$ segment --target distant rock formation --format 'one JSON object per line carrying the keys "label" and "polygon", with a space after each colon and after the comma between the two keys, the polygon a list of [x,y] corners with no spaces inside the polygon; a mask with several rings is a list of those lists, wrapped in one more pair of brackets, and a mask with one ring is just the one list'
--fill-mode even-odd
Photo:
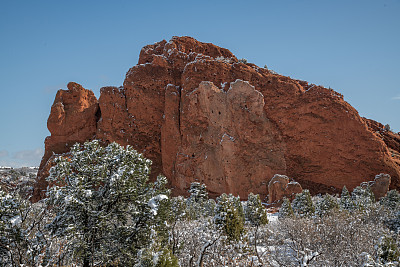
{"label": "distant rock formation", "polygon": [[343,100],[342,95],[330,89],[280,75],[250,63],[241,62],[228,50],[209,43],[203,43],[189,37],[173,37],[169,42],[163,41],[145,47],[140,51],[139,63],[128,71],[123,87],[103,87],[98,101],[92,92],[75,83],[68,84],[68,90],[58,91],[47,125],[52,135],[45,140],[46,149],[40,167],[35,190],[35,200],[42,198],[47,185],[45,180],[53,155],[67,152],[74,142],[82,142],[95,138],[100,139],[106,144],[114,141],[122,145],[131,145],[153,161],[152,180],[160,173],[166,175],[174,194],[186,194],[191,182],[196,181],[206,184],[211,196],[216,196],[224,192],[238,194],[245,199],[250,191],[266,197],[266,185],[277,172],[292,177],[312,193],[339,192],[344,185],[351,189],[381,172],[390,174],[392,178],[391,188],[399,188],[400,168],[398,135],[386,133],[377,133],[370,120],[361,118],[353,107]]}

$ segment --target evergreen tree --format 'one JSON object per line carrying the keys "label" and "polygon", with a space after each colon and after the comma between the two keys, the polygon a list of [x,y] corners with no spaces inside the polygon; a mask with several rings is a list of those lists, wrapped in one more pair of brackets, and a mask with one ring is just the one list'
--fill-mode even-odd
{"label": "evergreen tree", "polygon": [[316,205],[315,211],[317,215],[322,216],[326,215],[327,214],[333,210],[337,210],[339,207],[339,205],[336,198],[329,194],[325,194],[319,201],[317,201],[315,207]]}
{"label": "evergreen tree", "polygon": [[385,197],[381,198],[380,203],[386,207],[390,208],[390,209],[394,210],[399,206],[400,202],[400,193],[396,190],[390,190]]}
{"label": "evergreen tree", "polygon": [[48,189],[46,203],[55,213],[57,217],[47,226],[52,236],[63,238],[68,241],[66,251],[71,252],[69,256],[81,262],[82,266],[105,265],[117,262],[123,265],[133,265],[138,252],[141,248],[148,246],[152,227],[156,224],[157,206],[152,205],[156,196],[158,200],[166,198],[168,193],[159,188],[162,181],[155,185],[148,182],[151,162],[129,146],[124,148],[114,142],[105,148],[100,146],[98,140],[84,143],[83,150],[78,143],[72,147],[69,158],[60,157],[55,160],[55,166],[51,168],[48,181],[54,186]]}
{"label": "evergreen tree", "polygon": [[350,195],[350,194],[346,186],[344,186],[342,190],[341,196],[339,204],[340,208],[344,210],[353,210],[357,207],[356,206]]}
{"label": "evergreen tree", "polygon": [[207,192],[205,184],[201,184],[198,182],[192,182],[190,188],[188,191],[190,193],[189,200],[190,201],[199,203],[200,202],[204,202],[208,200],[208,192]]}
{"label": "evergreen tree", "polygon": [[44,238],[40,233],[37,233],[39,227],[43,226],[42,221],[43,215],[46,211],[41,207],[41,203],[37,203],[33,204],[27,200],[22,199],[18,191],[11,191],[7,193],[0,188],[0,266],[35,266],[42,265],[44,259],[44,255],[39,259],[39,255],[46,251],[46,246]]}
{"label": "evergreen tree", "polygon": [[301,193],[296,194],[295,198],[292,203],[292,207],[295,214],[301,217],[310,216],[314,214],[315,210],[315,208],[313,204],[309,190],[306,189]]}
{"label": "evergreen tree", "polygon": [[254,250],[257,256],[261,264],[263,262],[262,261],[257,249],[258,231],[259,227],[268,223],[267,211],[263,205],[262,204],[259,195],[255,195],[252,193],[248,194],[248,199],[245,207],[245,212],[246,218],[255,229],[254,232]]}
{"label": "evergreen tree", "polygon": [[262,204],[259,195],[255,195],[251,192],[248,196],[248,198],[245,210],[246,219],[249,221],[252,226],[258,227],[262,225],[268,224],[267,211],[263,205]]}
{"label": "evergreen tree", "polygon": [[191,219],[197,219],[201,217],[201,216],[205,216],[206,211],[205,210],[208,200],[208,193],[204,184],[201,184],[197,182],[192,182],[190,188],[188,191],[190,195],[187,201],[187,208],[188,218]]}
{"label": "evergreen tree", "polygon": [[244,212],[239,197],[235,197],[231,194],[228,195],[224,193],[219,197],[217,199],[214,221],[217,227],[227,236],[229,240],[236,241],[240,240],[241,237],[244,232]]}
{"label": "evergreen tree", "polygon": [[4,191],[0,188],[0,253],[0,264],[3,266],[10,265],[10,266],[14,264],[13,255],[13,249],[18,245],[15,243],[24,238],[20,230],[19,225],[21,219],[19,211],[21,206],[19,202],[9,194]]}
{"label": "evergreen tree", "polygon": [[169,249],[165,248],[161,251],[161,255],[158,258],[158,260],[156,266],[157,267],[179,267],[178,259],[174,255]]}
{"label": "evergreen tree", "polygon": [[365,185],[363,186],[357,186],[353,191],[351,195],[351,198],[355,204],[357,208],[363,210],[367,208],[372,205],[375,201],[375,197],[369,185]]}
{"label": "evergreen tree", "polygon": [[384,235],[381,239],[378,246],[377,251],[378,260],[383,263],[385,263],[398,262],[400,257],[400,252],[395,240],[389,236]]}
{"label": "evergreen tree", "polygon": [[284,219],[282,218],[286,218],[293,217],[294,216],[294,212],[292,208],[291,203],[288,198],[284,197],[283,200],[282,204],[279,210],[278,217],[279,218]]}

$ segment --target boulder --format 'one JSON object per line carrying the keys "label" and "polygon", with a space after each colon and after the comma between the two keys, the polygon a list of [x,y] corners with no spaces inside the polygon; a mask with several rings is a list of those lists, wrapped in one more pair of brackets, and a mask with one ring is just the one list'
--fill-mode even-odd
{"label": "boulder", "polygon": [[271,204],[277,204],[281,203],[282,199],[285,197],[292,201],[297,193],[301,193],[303,190],[301,186],[298,182],[292,181],[285,175],[275,174],[271,180],[269,181],[268,188],[268,203]]}
{"label": "boulder", "polygon": [[381,173],[381,174],[375,176],[375,177],[374,181],[370,182],[370,184],[369,184],[373,193],[374,193],[375,199],[378,200],[386,195],[389,190],[390,182],[391,184],[391,179],[390,175]]}

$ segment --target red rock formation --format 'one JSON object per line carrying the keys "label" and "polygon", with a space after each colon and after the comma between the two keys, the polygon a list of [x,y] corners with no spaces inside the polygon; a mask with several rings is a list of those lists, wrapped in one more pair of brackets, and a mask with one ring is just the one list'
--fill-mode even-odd
{"label": "red rock formation", "polygon": [[268,187],[268,203],[271,204],[280,204],[284,197],[288,198],[291,202],[295,197],[296,193],[301,193],[303,190],[300,184],[294,181],[290,181],[290,180],[287,176],[283,175],[275,174],[269,182]]}
{"label": "red rock formation", "polygon": [[98,103],[92,93],[75,84],[69,85],[69,91],[58,91],[48,122],[51,137],[46,140],[46,150],[42,163],[35,194],[45,188],[44,175],[45,166],[52,153],[65,153],[73,143],[98,138],[108,142],[115,141],[123,145],[130,144],[153,161],[153,177],[161,172],[166,175],[175,194],[184,194],[192,181],[205,182],[213,197],[223,192],[238,194],[245,199],[250,191],[266,196],[266,185],[275,173],[285,174],[295,178],[305,188],[309,188],[312,193],[339,192],[344,184],[350,189],[382,172],[391,174],[393,187],[399,188],[400,166],[391,153],[400,151],[394,147],[389,150],[382,138],[368,128],[366,121],[335,91],[276,74],[266,69],[250,64],[239,63],[236,57],[228,50],[187,37],[174,37],[168,42],[164,41],[144,47],[140,53],[139,64],[129,69],[122,88],[110,87],[102,88]]}
{"label": "red rock formation", "polygon": [[373,182],[372,180],[369,184],[373,193],[374,193],[375,198],[377,201],[381,198],[385,196],[389,190],[390,182],[391,184],[391,179],[390,175],[381,173],[381,174],[375,176],[375,178]]}
{"label": "red rock formation", "polygon": [[97,121],[100,115],[98,106],[98,102],[93,92],[84,88],[80,85],[71,81],[67,86],[68,90],[59,90],[55,98],[47,124],[49,130],[52,135],[45,139],[45,153],[42,159],[39,169],[37,182],[32,200],[36,201],[44,197],[44,191],[47,187],[47,183],[44,178],[48,176],[48,172],[52,165],[52,161],[48,159],[53,159],[53,153],[60,154],[68,152],[71,146],[77,142],[82,142],[93,139],[95,137],[97,126]]}

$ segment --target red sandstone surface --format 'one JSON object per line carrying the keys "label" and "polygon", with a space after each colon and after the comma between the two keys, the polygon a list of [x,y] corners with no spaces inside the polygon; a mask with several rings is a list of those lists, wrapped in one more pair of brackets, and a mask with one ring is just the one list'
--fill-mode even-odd
{"label": "red sandstone surface", "polygon": [[342,95],[330,89],[280,75],[252,64],[240,63],[229,50],[188,37],[174,37],[168,42],[164,41],[146,46],[140,52],[139,63],[128,71],[122,87],[103,87],[98,101],[92,92],[75,83],[68,83],[68,90],[61,90],[57,93],[48,121],[48,128],[52,135],[45,140],[46,150],[40,166],[34,200],[43,197],[46,184],[45,178],[50,167],[52,155],[66,153],[75,142],[82,142],[96,138],[108,143],[114,141],[122,145],[131,145],[153,161],[152,174],[154,179],[161,172],[167,177],[174,194],[185,194],[191,182],[198,181],[207,185],[212,197],[224,192],[238,194],[245,199],[250,191],[266,197],[268,181],[276,174],[283,174],[292,177],[312,193],[339,192],[344,185],[351,189],[365,181],[373,180],[376,174],[387,173],[392,177],[391,188],[400,188],[400,136],[384,130],[381,124],[360,117],[357,111],[343,99]]}

